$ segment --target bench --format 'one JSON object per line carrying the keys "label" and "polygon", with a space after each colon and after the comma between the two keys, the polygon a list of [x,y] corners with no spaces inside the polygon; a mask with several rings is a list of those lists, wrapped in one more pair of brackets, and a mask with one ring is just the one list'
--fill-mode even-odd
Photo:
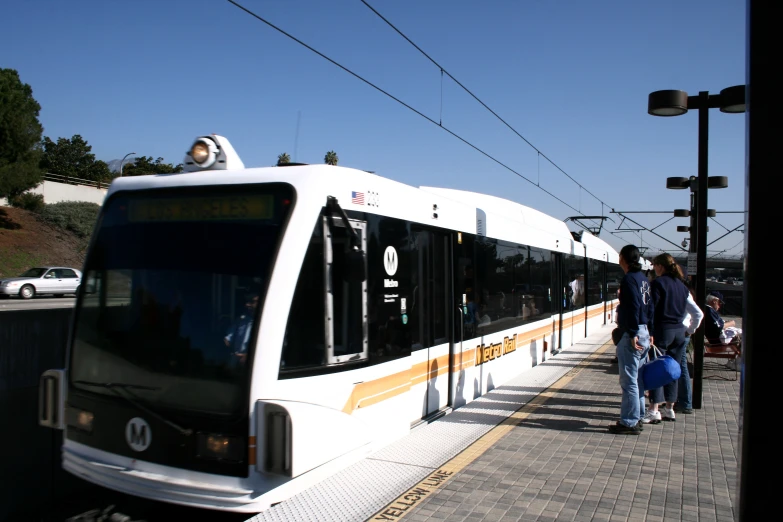
{"label": "bench", "polygon": [[[730,360],[734,361],[734,366],[735,378],[732,380],[737,380],[739,367],[738,362],[741,355],[741,347],[739,343],[731,343],[727,344],[717,343],[712,343],[705,339],[704,344],[704,358]],[[719,370],[723,368],[715,368]]]}

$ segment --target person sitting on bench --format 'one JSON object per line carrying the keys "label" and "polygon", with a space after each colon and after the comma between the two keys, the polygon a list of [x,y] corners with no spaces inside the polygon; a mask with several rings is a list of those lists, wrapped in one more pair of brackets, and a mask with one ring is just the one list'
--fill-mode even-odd
{"label": "person sitting on bench", "polygon": [[722,294],[719,292],[713,292],[706,297],[707,312],[707,316],[705,320],[705,338],[712,344],[726,344],[733,343],[737,344],[741,342],[742,329],[737,328],[734,320],[725,321],[718,313],[720,308],[724,303]]}

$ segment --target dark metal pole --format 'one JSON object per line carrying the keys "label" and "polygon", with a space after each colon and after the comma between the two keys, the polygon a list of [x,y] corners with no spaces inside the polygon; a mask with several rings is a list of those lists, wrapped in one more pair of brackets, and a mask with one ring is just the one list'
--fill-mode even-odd
{"label": "dark metal pole", "polygon": [[[690,197],[690,201],[691,205],[690,210],[690,238],[689,253],[697,253],[697,219],[696,192],[692,187]],[[688,274],[693,277],[693,281],[695,282],[695,274]]]}
{"label": "dark metal pole", "polygon": [[[779,364],[770,364],[769,351],[770,340],[779,338],[780,325],[779,306],[770,305],[770,294],[776,292],[769,282],[771,251],[770,246],[775,222],[767,211],[762,215],[761,209],[770,209],[770,188],[775,186],[770,177],[769,167],[779,161],[779,133],[776,129],[781,119],[780,87],[776,79],[778,72],[774,64],[774,50],[779,44],[780,30],[769,22],[779,9],[775,3],[759,0],[747,0],[746,59],[746,102],[745,221],[742,357],[739,399],[738,475],[735,508],[736,521],[751,522],[767,519],[779,491],[778,481],[767,479],[769,472],[778,469],[779,458],[776,452],[770,453],[769,449],[777,444],[778,434],[770,432],[770,399],[778,395],[781,369]],[[755,215],[750,212],[752,205],[757,209]]]}
{"label": "dark metal pole", "polygon": [[[708,143],[709,137],[708,130],[710,104],[708,91],[701,91],[698,96],[699,117],[698,132],[698,181],[696,195],[697,217],[696,237],[697,241],[696,300],[707,318],[705,305],[706,291],[707,220],[708,198]],[[703,394],[703,380],[704,320],[701,326],[693,336],[694,348],[694,372],[693,395],[693,407],[701,410]]]}

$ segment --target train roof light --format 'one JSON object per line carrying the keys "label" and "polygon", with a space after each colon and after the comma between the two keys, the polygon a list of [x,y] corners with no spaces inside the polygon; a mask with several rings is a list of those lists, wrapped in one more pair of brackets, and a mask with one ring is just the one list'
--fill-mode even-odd
{"label": "train roof light", "polygon": [[[209,150],[215,148],[213,144],[208,144],[205,140],[201,139],[194,143],[190,151],[190,155],[197,164],[202,166],[206,166],[205,163],[209,160],[211,155]],[[217,155],[215,150],[213,155]]]}
{"label": "train roof light", "polygon": [[228,140],[224,137],[213,134],[211,135],[198,137],[194,142],[184,158],[184,172],[191,172],[209,170],[226,170],[243,169],[244,165],[236,152]]}

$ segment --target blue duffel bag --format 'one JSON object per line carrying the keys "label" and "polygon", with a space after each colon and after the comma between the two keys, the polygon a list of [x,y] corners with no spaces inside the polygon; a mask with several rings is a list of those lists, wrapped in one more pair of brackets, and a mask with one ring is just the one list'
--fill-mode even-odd
{"label": "blue duffel bag", "polygon": [[657,347],[653,346],[654,351],[656,358],[646,363],[640,368],[640,372],[645,390],[652,390],[663,386],[679,379],[681,372],[681,368],[680,363],[670,356],[661,354]]}

